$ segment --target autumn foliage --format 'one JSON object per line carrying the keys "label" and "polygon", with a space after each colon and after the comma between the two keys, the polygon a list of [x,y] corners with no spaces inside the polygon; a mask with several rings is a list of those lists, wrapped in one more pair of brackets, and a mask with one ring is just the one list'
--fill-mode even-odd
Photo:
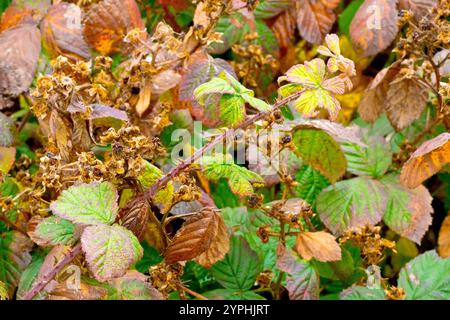
{"label": "autumn foliage", "polygon": [[450,299],[450,1],[436,0],[232,0],[131,0],[33,1],[0,0],[0,300],[134,300],[198,299],[281,300],[383,300]]}

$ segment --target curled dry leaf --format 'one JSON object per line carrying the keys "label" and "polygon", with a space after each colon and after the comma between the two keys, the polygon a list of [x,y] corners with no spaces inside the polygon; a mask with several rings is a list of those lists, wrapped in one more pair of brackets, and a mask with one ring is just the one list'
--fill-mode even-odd
{"label": "curled dry leaf", "polygon": [[371,123],[375,122],[384,110],[385,106],[386,96],[389,89],[389,84],[394,78],[397,74],[399,70],[398,65],[400,63],[395,63],[390,66],[380,71],[368,86],[360,103],[358,109],[359,114],[364,121]]}
{"label": "curled dry leaf", "polygon": [[[206,208],[187,220],[183,225],[181,229],[177,232],[172,241],[168,246],[164,254],[165,260],[167,264],[172,264],[179,261],[184,261],[194,259],[206,251],[210,248],[219,231],[218,229],[220,216],[212,208]],[[207,261],[207,257],[203,256],[204,261]]]}
{"label": "curled dry leaf", "polygon": [[297,25],[300,35],[306,40],[311,43],[320,44],[327,33],[329,33],[336,19],[336,15],[333,11],[339,4],[341,0],[296,0],[297,8],[296,13],[297,17]]}
{"label": "curled dry leaf", "polygon": [[329,233],[322,231],[317,232],[300,232],[297,237],[296,246],[297,251],[304,259],[309,260],[312,258],[314,258],[319,261],[325,262],[330,261],[337,261],[341,260],[341,249],[336,240],[334,236]]}
{"label": "curled dry leaf", "polygon": [[430,140],[425,142],[413,153],[408,161],[404,165],[401,172],[400,179],[401,184],[409,188],[414,188],[420,185],[425,180],[437,173],[445,165],[450,162],[450,133],[443,133],[438,136]]}
{"label": "curled dry leaf", "polygon": [[146,199],[142,198],[135,198],[128,202],[126,206],[120,210],[116,220],[119,224],[125,227],[134,233],[139,240],[142,240],[146,230],[149,217],[149,213],[150,207]]}
{"label": "curled dry leaf", "polygon": [[124,51],[125,47],[122,41],[129,31],[136,28],[143,29],[146,27],[141,17],[140,12],[135,0],[105,0],[91,6],[84,19],[84,28],[83,32],[86,40],[91,46],[102,54],[107,55],[116,52]]}
{"label": "curled dry leaf", "polygon": [[51,58],[55,58],[60,55],[67,55],[75,58],[80,57],[86,59],[90,58],[89,48],[83,37],[81,21],[82,17],[81,9],[76,5],[63,2],[54,5],[49,9],[48,13],[41,23],[40,25],[43,38],[43,44]]}
{"label": "curled dry leaf", "polygon": [[428,14],[432,8],[436,6],[438,2],[438,0],[399,0],[399,9],[410,10],[414,13],[414,18],[416,21],[420,21],[422,17]]}
{"label": "curled dry leaf", "polygon": [[352,41],[359,50],[361,50],[364,56],[368,56],[375,55],[388,47],[395,38],[398,31],[397,20],[397,11],[396,6],[397,0],[366,0],[361,6],[354,17],[350,26],[350,33]]}
{"label": "curled dry leaf", "polygon": [[33,23],[24,23],[12,29],[8,29],[0,34],[0,110],[11,105],[8,98],[17,96],[28,89],[32,82],[37,65],[41,47],[41,35],[39,30]]}
{"label": "curled dry leaf", "polygon": [[217,232],[215,237],[213,238],[210,246],[207,250],[197,257],[195,261],[201,265],[206,268],[210,268],[216,262],[223,259],[229,250],[230,248],[230,243],[228,231],[226,226],[222,218],[218,212],[213,212],[216,216],[217,222]]}
{"label": "curled dry leaf", "polygon": [[399,77],[401,78],[395,78],[389,85],[386,98],[386,110],[389,120],[396,130],[402,130],[408,126],[415,120],[420,117],[421,114],[425,108],[428,97],[428,93],[429,89],[423,84],[414,79]]}
{"label": "curled dry leaf", "polygon": [[449,258],[450,256],[450,213],[444,220],[441,227],[439,234],[438,243],[438,249],[439,255],[443,258]]}

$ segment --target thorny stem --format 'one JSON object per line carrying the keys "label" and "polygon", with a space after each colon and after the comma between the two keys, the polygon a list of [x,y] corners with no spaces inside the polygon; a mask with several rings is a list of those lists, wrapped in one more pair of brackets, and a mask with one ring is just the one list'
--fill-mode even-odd
{"label": "thorny stem", "polygon": [[8,218],[5,214],[4,212],[0,212],[0,221],[2,221],[8,226],[16,231],[17,231],[23,234],[28,237],[28,236],[25,230],[21,227],[17,225],[10,220]]}
{"label": "thorny stem", "polygon": [[23,297],[23,300],[30,300],[40,292],[48,283],[51,280],[69,263],[81,252],[81,243],[79,243],[70,250],[51,270],[42,277],[40,281],[35,284]]}
{"label": "thorny stem", "polygon": [[234,132],[236,130],[242,130],[271,114],[274,111],[291,101],[299,97],[304,91],[302,90],[275,103],[271,109],[267,111],[261,112],[252,117],[249,118],[233,130],[227,130],[202,148],[198,150],[189,158],[183,161],[163,177],[162,177],[147,191],[137,197],[144,197],[151,199],[155,195],[156,191],[165,186],[170,181],[174,179],[178,175],[206,153],[220,143],[227,140]]}
{"label": "thorny stem", "polygon": [[[284,275],[284,271],[281,271],[277,279],[274,290],[274,295],[275,300],[280,300],[280,296],[281,282]],[[280,240],[283,246],[285,247],[286,245],[286,239],[285,224],[284,222],[280,220]]]}

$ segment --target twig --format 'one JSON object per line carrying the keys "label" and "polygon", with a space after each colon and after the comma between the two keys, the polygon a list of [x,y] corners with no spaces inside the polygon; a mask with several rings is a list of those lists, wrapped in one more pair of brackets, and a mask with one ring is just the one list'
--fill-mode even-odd
{"label": "twig", "polygon": [[79,243],[70,250],[51,270],[42,277],[40,281],[35,284],[23,297],[23,300],[30,300],[40,292],[48,283],[51,280],[69,263],[81,252],[81,243]]}
{"label": "twig", "polygon": [[276,102],[270,110],[258,113],[254,116],[249,118],[241,124],[232,130],[228,130],[215,138],[214,140],[207,144],[202,148],[198,150],[188,159],[183,161],[155,183],[149,190],[142,194],[138,195],[138,197],[144,197],[151,199],[155,195],[156,191],[165,186],[171,180],[178,175],[206,153],[220,143],[227,140],[234,132],[236,130],[242,130],[254,123],[264,118],[274,111],[285,105],[291,101],[299,97],[304,91],[301,91]]}
{"label": "twig", "polygon": [[209,300],[209,299],[202,295],[180,284],[178,284],[178,287],[184,291],[197,298],[201,300]]}

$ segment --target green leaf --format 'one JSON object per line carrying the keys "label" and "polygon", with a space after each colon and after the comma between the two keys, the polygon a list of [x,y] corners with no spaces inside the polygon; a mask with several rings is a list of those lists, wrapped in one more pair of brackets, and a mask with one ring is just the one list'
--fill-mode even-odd
{"label": "green leaf", "polygon": [[390,175],[384,177],[379,181],[385,186],[387,195],[388,195],[386,209],[383,218],[383,220],[389,228],[403,236],[419,244],[431,224],[433,208],[431,205],[433,199],[428,190],[422,185],[414,189],[408,189],[400,184],[398,176]]}
{"label": "green leaf", "polygon": [[293,136],[293,141],[297,148],[296,154],[304,160],[306,164],[317,170],[326,177],[329,181],[333,183],[343,176],[346,170],[347,164],[344,154],[337,142],[328,134],[321,130],[304,128],[296,131]]}
{"label": "green leaf", "polygon": [[292,4],[290,0],[263,0],[258,3],[258,4],[254,12],[254,14],[256,18],[265,19],[273,17],[279,14],[285,10],[291,7]]}
{"label": "green leaf", "polygon": [[299,183],[294,189],[296,193],[297,197],[301,198],[308,202],[309,204],[313,205],[318,194],[325,188],[330,184],[325,177],[318,171],[313,169],[311,166],[305,165],[298,170],[295,176],[295,180]]}
{"label": "green leaf", "polygon": [[340,110],[340,105],[339,101],[330,94],[327,90],[320,88],[316,89],[310,89],[305,92],[297,99],[293,103],[294,108],[301,113],[308,117],[314,116],[317,112],[316,111],[317,108],[321,108],[326,109],[329,113],[331,118],[335,119]]}
{"label": "green leaf", "polygon": [[219,283],[226,288],[241,291],[249,290],[254,284],[257,276],[261,270],[261,265],[257,254],[252,250],[250,248],[246,240],[238,235],[231,238],[230,246],[230,250],[222,261],[217,262],[211,269],[214,276]]}
{"label": "green leaf", "polygon": [[278,92],[279,95],[284,98],[285,97],[289,96],[295,93],[300,92],[303,88],[302,86],[294,83],[290,83],[279,87]]}
{"label": "green leaf", "polygon": [[409,262],[401,271],[399,275],[398,286],[405,290],[407,300],[450,300],[450,258],[444,259],[438,256],[435,250],[423,253]]}
{"label": "green leaf", "polygon": [[30,252],[33,246],[32,242],[29,238],[18,232],[14,231],[10,231],[0,235],[0,281],[4,283],[7,286],[9,295],[11,297],[19,283],[20,278],[22,273],[30,263],[32,259]]}
{"label": "green leaf", "polygon": [[149,284],[151,283],[145,281],[145,275],[137,273],[135,277],[135,271],[130,276],[126,276],[119,278],[115,279],[111,282],[113,293],[108,295],[108,300],[161,300],[162,295],[154,288]]}
{"label": "green leaf", "polygon": [[236,93],[235,89],[231,86],[229,82],[221,78],[215,77],[209,81],[197,87],[194,91],[194,95],[195,99],[199,101],[202,105],[202,99],[204,96],[216,93],[225,94],[225,93],[230,94],[234,94]]}
{"label": "green leaf", "polygon": [[322,221],[335,235],[339,235],[351,228],[364,227],[366,224],[373,225],[380,221],[386,208],[386,196],[384,192],[383,186],[380,182],[364,177],[359,177],[348,180],[341,181],[323,190],[318,196],[316,200],[317,206],[317,210]]}
{"label": "green leaf", "polygon": [[341,144],[343,150],[348,164],[348,171],[356,175],[372,176],[372,177],[377,178],[386,173],[392,162],[392,153],[389,146],[386,142],[383,137],[377,136],[369,136],[366,131],[363,136],[363,141],[367,146],[363,146],[352,143],[345,143]]}
{"label": "green leaf", "polygon": [[220,118],[224,123],[225,125],[230,126],[234,126],[242,123],[245,117],[245,100],[237,95],[224,94],[220,99],[219,105],[220,107]]}
{"label": "green leaf", "polygon": [[[149,162],[143,159],[144,163],[144,169],[142,173],[138,176],[138,180],[144,188],[144,189],[148,189],[160,179],[164,174],[160,169]],[[169,181],[165,186],[157,191],[154,197],[153,202],[158,205],[162,206],[164,209],[169,208],[172,204],[174,193],[174,186],[172,181]]]}
{"label": "green leaf", "polygon": [[255,98],[252,96],[244,93],[244,94],[241,95],[242,98],[253,107],[260,111],[266,111],[270,110],[271,106],[261,99]]}
{"label": "green leaf", "polygon": [[288,274],[286,281],[286,287],[289,292],[289,298],[292,300],[318,300],[320,291],[319,284],[319,279],[315,271],[312,267],[311,264],[306,261],[301,259],[298,255],[291,250],[283,248],[283,251],[279,257],[277,263],[277,267]]}
{"label": "green leaf", "polygon": [[225,159],[222,157],[216,157],[206,156],[202,158],[202,164],[205,175],[207,178],[213,181],[217,181],[222,178],[228,179],[229,186],[232,192],[241,196],[245,196],[254,194],[254,190],[251,182],[262,183],[264,182],[263,178],[259,175],[245,168],[230,162],[230,158]]}
{"label": "green leaf", "polygon": [[77,224],[97,225],[98,224],[110,224],[114,222],[118,212],[118,207],[117,202],[118,198],[117,191],[111,183],[107,182],[95,182],[88,184],[85,183],[72,186],[62,192],[56,201],[52,202],[50,208],[55,215]]}
{"label": "green leaf", "polygon": [[235,290],[229,289],[214,289],[216,290],[209,291],[202,294],[203,295],[209,299],[214,300],[266,300],[265,298],[251,291],[237,292]]}
{"label": "green leaf", "polygon": [[141,259],[143,255],[143,250],[134,234],[124,227],[115,224],[111,226],[101,225],[87,227],[84,231],[81,237],[82,248],[86,255],[86,260],[90,270],[96,279],[100,281],[104,281],[121,276],[133,265]]}
{"label": "green leaf", "polygon": [[43,265],[46,256],[39,254],[41,255],[33,256],[33,260],[23,272],[20,279],[17,292],[17,300],[21,300],[23,295],[30,290],[38,275],[42,265]]}
{"label": "green leaf", "polygon": [[343,291],[340,295],[340,299],[343,300],[386,300],[384,290],[380,287],[376,287],[372,288],[361,286],[353,286]]}
{"label": "green leaf", "polygon": [[40,238],[46,241],[51,245],[56,245],[60,244],[67,245],[73,245],[77,239],[74,234],[75,230],[75,225],[68,221],[59,217],[55,216],[51,216],[42,220],[36,227],[33,233]]}
{"label": "green leaf", "polygon": [[148,272],[150,267],[159,263],[163,260],[163,258],[160,254],[155,248],[151,246],[145,241],[141,243],[141,245],[143,249],[143,256],[141,260],[136,263],[136,270],[137,270],[142,273],[146,273]]}

